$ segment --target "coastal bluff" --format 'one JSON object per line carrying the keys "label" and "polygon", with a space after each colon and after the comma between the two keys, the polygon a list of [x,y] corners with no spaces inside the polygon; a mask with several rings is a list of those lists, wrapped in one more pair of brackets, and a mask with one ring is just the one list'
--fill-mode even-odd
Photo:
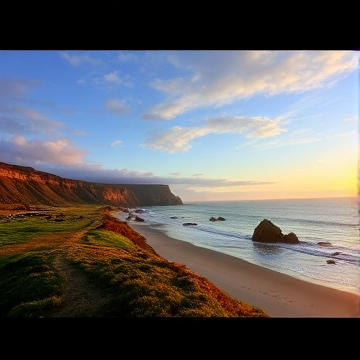
{"label": "coastal bluff", "polygon": [[174,205],[182,205],[183,203],[180,197],[174,195],[171,191],[168,185],[156,184],[104,184],[64,178],[53,174],[36,170],[30,167],[8,164],[0,161],[0,203],[4,205],[17,205],[24,208],[35,205],[39,206],[43,205],[48,206],[63,206],[81,204],[90,204],[109,205],[127,207],[151,206]]}

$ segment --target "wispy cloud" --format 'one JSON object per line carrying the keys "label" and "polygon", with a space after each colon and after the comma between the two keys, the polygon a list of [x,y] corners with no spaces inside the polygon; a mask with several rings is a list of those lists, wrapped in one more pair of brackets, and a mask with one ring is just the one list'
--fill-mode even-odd
{"label": "wispy cloud", "polygon": [[101,63],[101,59],[92,57],[88,54],[79,53],[73,52],[75,53],[64,52],[60,52],[60,57],[70,64],[74,66],[78,66],[84,64],[97,65]]}
{"label": "wispy cloud", "polygon": [[111,143],[112,148],[113,147],[123,146],[121,145],[123,145],[123,141],[121,140],[117,140]]}
{"label": "wispy cloud", "polygon": [[77,179],[81,179],[86,181],[117,184],[128,184],[132,183],[137,184],[157,184],[180,185],[184,185],[198,189],[203,188],[236,188],[247,186],[255,186],[260,185],[271,184],[274,182],[255,181],[251,180],[231,181],[224,179],[197,178],[195,177],[181,177],[176,175],[172,175],[164,177],[158,176],[151,172],[147,172],[135,171],[127,169],[104,169],[101,164],[82,163],[69,165],[58,164],[54,170],[56,174],[65,177],[69,177]]}
{"label": "wispy cloud", "polygon": [[139,61],[139,59],[135,54],[129,53],[120,52],[117,59],[121,62],[130,62]]}
{"label": "wispy cloud", "polygon": [[21,163],[36,164],[40,163],[67,164],[67,165],[83,163],[84,159],[83,158],[87,153],[87,151],[77,149],[75,144],[68,139],[62,138],[51,141],[33,140],[28,140],[22,136],[15,136],[8,140],[0,140],[0,157],[2,161],[14,164]]}
{"label": "wispy cloud", "polygon": [[196,138],[211,134],[238,133],[245,133],[248,138],[264,138],[280,134],[286,130],[280,127],[281,116],[275,119],[271,119],[264,117],[258,117],[248,118],[241,116],[236,117],[228,117],[209,119],[206,121],[205,125],[198,127],[182,127],[178,126],[174,127],[168,131],[151,135],[149,140],[142,144],[142,146],[165,151],[171,153],[187,151],[191,148],[190,141]]}
{"label": "wispy cloud", "polygon": [[338,133],[330,135],[320,134],[312,134],[312,129],[304,129],[293,132],[287,136],[281,136],[275,139],[270,140],[264,139],[262,142],[262,139],[255,139],[251,141],[247,142],[236,147],[236,149],[241,149],[246,148],[250,151],[263,151],[286,146],[290,146],[306,144],[327,140],[340,137],[345,137],[350,136],[355,134],[355,131],[351,131],[342,133]]}
{"label": "wispy cloud", "polygon": [[38,80],[26,79],[10,79],[0,78],[0,99],[8,99],[14,97],[18,97],[22,96],[31,90],[36,88],[42,85],[42,82]]}
{"label": "wispy cloud", "polygon": [[113,71],[113,72],[106,74],[103,76],[99,78],[99,77],[94,79],[94,82],[98,84],[108,84],[111,86],[118,86],[133,87],[131,80],[129,75],[121,76],[120,77],[121,72],[119,71]]}
{"label": "wispy cloud", "polygon": [[180,51],[178,52],[170,52],[167,56],[168,62],[190,75],[169,79],[156,79],[150,85],[155,89],[164,93],[167,99],[153,107],[143,114],[143,118],[169,120],[188,111],[202,107],[220,107],[238,100],[257,95],[272,96],[279,94],[301,93],[319,88],[333,85],[344,75],[358,67],[354,52],[336,51],[284,51],[200,51],[196,52]]}
{"label": "wispy cloud", "polygon": [[307,144],[319,141],[322,139],[320,138],[307,138],[303,137],[305,138],[295,138],[283,139],[285,138],[261,142],[257,142],[256,140],[252,142],[246,143],[235,148],[237,149],[244,148],[248,148],[248,151],[263,151],[285,146],[290,146],[303,144]]}
{"label": "wispy cloud", "polygon": [[2,108],[2,112],[7,114],[0,115],[0,138],[7,135],[14,135],[18,134],[27,135],[42,134],[53,135],[57,133],[63,127],[63,123],[59,121],[49,119],[39,112],[29,108],[13,107],[8,107],[5,112]]}
{"label": "wispy cloud", "polygon": [[124,101],[122,100],[114,99],[110,99],[105,102],[105,106],[107,109],[109,111],[113,113],[120,114],[124,114],[129,112],[129,108],[125,106],[124,105]]}
{"label": "wispy cloud", "polygon": [[354,115],[354,116],[344,119],[345,122],[357,121],[359,118],[359,116],[358,115]]}
{"label": "wispy cloud", "polygon": [[348,131],[350,132],[340,133],[335,134],[325,137],[325,139],[330,139],[340,137],[345,137],[350,136],[355,134],[355,131]]}

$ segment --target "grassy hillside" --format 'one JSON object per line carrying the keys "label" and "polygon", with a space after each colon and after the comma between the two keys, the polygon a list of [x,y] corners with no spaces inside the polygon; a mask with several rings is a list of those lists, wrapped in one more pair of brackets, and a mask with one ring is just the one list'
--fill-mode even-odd
{"label": "grassy hillside", "polygon": [[0,317],[212,317],[269,317],[262,310],[240,301],[234,299],[216,287],[205,278],[197,275],[188,269],[184,265],[170,262],[160,257],[141,235],[136,232],[126,223],[111,216],[112,207],[99,207],[92,204],[74,207],[53,208],[44,211],[7,216],[10,211],[0,211],[0,302]]}

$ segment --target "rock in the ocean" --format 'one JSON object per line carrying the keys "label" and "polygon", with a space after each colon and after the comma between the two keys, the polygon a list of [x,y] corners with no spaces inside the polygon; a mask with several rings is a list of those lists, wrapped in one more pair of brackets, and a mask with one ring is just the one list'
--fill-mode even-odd
{"label": "rock in the ocean", "polygon": [[288,243],[298,243],[299,241],[299,240],[296,234],[292,232],[288,233],[290,234],[284,235],[284,241]]}
{"label": "rock in the ocean", "polygon": [[284,235],[279,227],[273,224],[270,220],[264,219],[260,223],[255,229],[252,238],[253,241],[269,243],[279,242],[294,243],[298,243],[299,241],[297,235],[291,232],[287,235]]}
{"label": "rock in the ocean", "polygon": [[220,216],[218,218],[212,217],[208,220],[210,221],[225,221],[225,218],[224,218]]}
{"label": "rock in the ocean", "polygon": [[331,246],[331,243],[329,242],[318,242],[317,244],[321,246]]}
{"label": "rock in the ocean", "polygon": [[183,223],[183,226],[186,226],[197,225],[197,223]]}

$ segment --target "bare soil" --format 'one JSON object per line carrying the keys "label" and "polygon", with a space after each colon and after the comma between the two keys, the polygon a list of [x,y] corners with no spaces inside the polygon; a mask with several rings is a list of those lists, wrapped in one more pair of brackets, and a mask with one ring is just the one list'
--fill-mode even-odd
{"label": "bare soil", "polygon": [[63,304],[49,315],[51,317],[84,317],[95,316],[95,315],[101,306],[105,305],[108,299],[100,291],[90,284],[84,273],[69,264],[65,258],[60,253],[55,260],[54,264],[56,269],[60,272],[60,274],[66,278],[66,290]]}

